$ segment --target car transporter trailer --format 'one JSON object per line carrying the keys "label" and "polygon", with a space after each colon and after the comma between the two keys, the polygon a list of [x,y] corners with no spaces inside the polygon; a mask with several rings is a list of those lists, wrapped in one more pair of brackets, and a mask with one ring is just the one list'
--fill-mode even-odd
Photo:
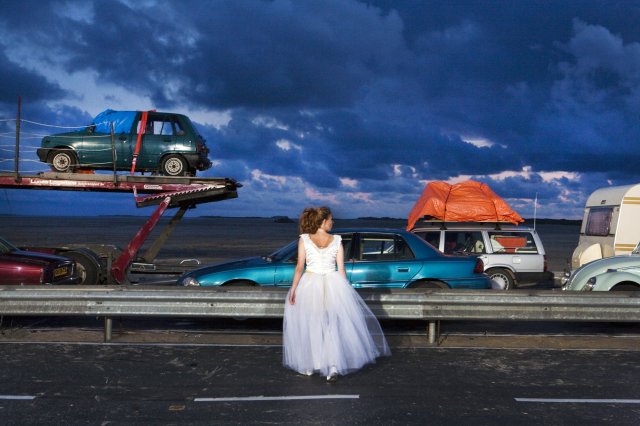
{"label": "car transporter trailer", "polygon": [[[47,247],[31,248],[32,250],[45,251],[67,257],[76,261],[84,285],[95,284],[130,284],[128,276],[130,272],[147,273],[160,273],[154,262],[161,248],[187,210],[199,204],[237,198],[237,189],[243,185],[230,178],[208,178],[102,174],[41,172],[36,174],[21,174],[17,172],[0,173],[0,188],[21,189],[80,191],[133,193],[136,207],[157,206],[151,215],[129,242],[125,250],[121,251],[112,245],[104,244],[93,244],[89,245],[71,244],[58,247]],[[139,250],[167,208],[178,208],[177,212],[146,252],[138,258]],[[182,272],[178,269],[161,271],[176,274]]]}

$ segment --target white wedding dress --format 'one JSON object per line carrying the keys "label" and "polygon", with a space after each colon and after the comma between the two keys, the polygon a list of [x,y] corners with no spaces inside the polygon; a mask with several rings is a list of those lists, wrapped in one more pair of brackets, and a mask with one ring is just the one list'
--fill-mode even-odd
{"label": "white wedding dress", "polygon": [[335,234],[332,241],[326,248],[319,248],[313,243],[308,234],[303,234],[300,241],[304,245],[306,256],[306,269],[298,284],[295,297],[295,304],[291,306],[287,295],[283,326],[283,365],[303,374],[319,373],[327,376],[336,372],[341,375],[354,371],[369,363],[374,362],[376,357],[390,354],[389,348],[378,321],[366,304],[350,284],[336,269],[336,257],[342,238]]}

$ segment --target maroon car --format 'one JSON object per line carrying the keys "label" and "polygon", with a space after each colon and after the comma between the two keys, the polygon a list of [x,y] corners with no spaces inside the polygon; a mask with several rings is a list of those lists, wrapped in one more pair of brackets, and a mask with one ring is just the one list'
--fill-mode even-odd
{"label": "maroon car", "polygon": [[27,285],[54,284],[58,285],[73,284],[79,283],[80,279],[75,270],[75,262],[69,259],[63,257],[42,253],[24,251],[17,248],[5,240],[0,237],[0,285]]}

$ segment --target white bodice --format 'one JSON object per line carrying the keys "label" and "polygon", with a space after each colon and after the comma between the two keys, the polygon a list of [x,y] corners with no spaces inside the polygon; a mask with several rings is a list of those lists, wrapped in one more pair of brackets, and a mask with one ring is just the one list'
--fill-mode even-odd
{"label": "white bodice", "polygon": [[324,274],[331,272],[336,271],[336,261],[337,253],[341,243],[341,235],[334,235],[330,244],[324,248],[317,247],[310,238],[308,234],[302,234],[301,237],[304,243],[306,259],[306,270],[309,272]]}

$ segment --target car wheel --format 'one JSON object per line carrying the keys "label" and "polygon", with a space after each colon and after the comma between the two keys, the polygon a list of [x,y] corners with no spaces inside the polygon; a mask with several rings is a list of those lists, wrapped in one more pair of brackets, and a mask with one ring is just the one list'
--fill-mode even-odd
{"label": "car wheel", "polygon": [[414,283],[410,285],[410,288],[418,288],[439,289],[449,289],[450,287],[445,283],[438,281],[428,281],[424,280],[426,281],[419,281]]}
{"label": "car wheel", "polygon": [[620,283],[612,287],[611,291],[638,291],[640,290],[640,286],[634,283]]}
{"label": "car wheel", "polygon": [[487,270],[486,273],[490,278],[493,281],[499,285],[499,287],[505,290],[513,290],[515,282],[513,275],[509,270],[501,268],[495,268]]}
{"label": "car wheel", "polygon": [[50,165],[52,170],[61,173],[72,172],[74,171],[74,167],[77,163],[77,159],[75,153],[71,150],[58,150],[60,149],[51,151],[47,161]]}
{"label": "car wheel", "polygon": [[170,176],[184,176],[187,172],[187,166],[186,162],[182,156],[174,154],[166,156],[162,161],[161,166],[161,171],[163,175]]}
{"label": "car wheel", "polygon": [[70,251],[59,254],[76,262],[76,273],[80,276],[81,280],[77,285],[94,285],[98,284],[99,267],[96,265],[95,261],[85,254],[79,251]]}
{"label": "car wheel", "polygon": [[246,280],[236,280],[238,281],[233,281],[223,284],[224,287],[255,287],[256,285],[254,282]]}

